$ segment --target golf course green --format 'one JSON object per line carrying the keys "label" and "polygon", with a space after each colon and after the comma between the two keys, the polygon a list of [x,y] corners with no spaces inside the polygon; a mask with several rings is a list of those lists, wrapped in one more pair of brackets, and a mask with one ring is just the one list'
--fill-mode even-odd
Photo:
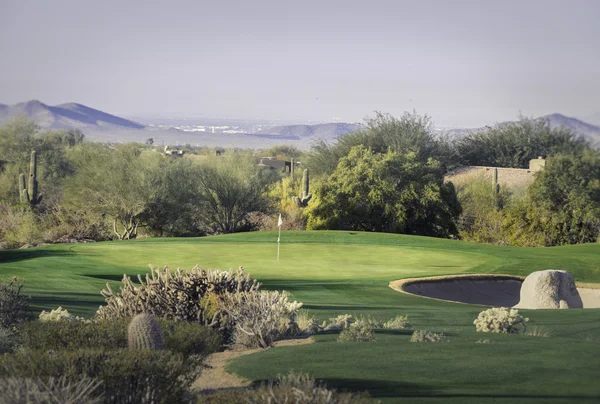
{"label": "golf course green", "polygon": [[144,239],[115,242],[52,245],[28,249],[0,251],[0,279],[16,276],[23,280],[25,293],[30,296],[34,314],[61,306],[74,314],[90,317],[104,300],[99,292],[108,281],[116,292],[124,273],[130,276],[148,273],[148,264],[188,269],[197,264],[203,268],[227,269],[242,266],[267,289],[285,289],[321,322],[343,313],[383,320],[406,314],[414,328],[445,333],[448,343],[410,343],[410,330],[376,330],[376,342],[337,343],[337,332],[318,334],[314,344],[276,348],[241,357],[229,363],[228,370],[251,380],[262,381],[293,370],[307,373],[331,387],[356,391],[366,391],[383,402],[546,402],[550,403],[595,402],[600,401],[600,309],[542,310],[520,310],[529,320],[529,327],[544,331],[550,337],[475,333],[473,321],[485,307],[434,300],[397,292],[388,287],[389,282],[396,279],[466,273],[506,274],[525,276],[536,270],[557,269],[570,271],[577,282],[600,283],[600,244],[542,248],[502,247],[433,238],[388,234],[332,231],[282,232],[280,258],[277,262],[277,232],[258,232],[200,238]]}

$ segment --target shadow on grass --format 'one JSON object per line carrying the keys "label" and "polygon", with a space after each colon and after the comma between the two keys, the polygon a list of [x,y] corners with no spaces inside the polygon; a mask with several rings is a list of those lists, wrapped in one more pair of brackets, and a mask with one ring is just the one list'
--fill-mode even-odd
{"label": "shadow on grass", "polygon": [[51,294],[43,296],[32,296],[29,302],[30,310],[36,317],[43,310],[49,311],[55,309],[60,306],[68,310],[70,313],[80,315],[82,314],[89,315],[95,312],[105,301],[103,296],[98,292],[97,294],[93,293],[63,292],[59,294]]}
{"label": "shadow on grass", "polygon": [[342,392],[368,392],[372,398],[385,398],[392,397],[418,399],[435,399],[446,400],[450,399],[467,400],[477,402],[491,400],[493,401],[506,399],[517,402],[538,402],[542,400],[550,402],[554,401],[569,402],[597,402],[597,397],[581,395],[567,395],[513,394],[446,394],[430,385],[381,380],[357,379],[331,378],[319,379],[326,386]]}
{"label": "shadow on grass", "polygon": [[[81,274],[79,275],[84,276],[86,277],[111,281],[121,282],[123,279],[123,274],[118,275],[108,274]],[[135,276],[131,276],[129,277],[133,280],[131,281],[137,281],[137,277]]]}
{"label": "shadow on grass", "polygon": [[0,263],[8,263],[15,262],[23,260],[40,258],[61,256],[65,256],[76,255],[72,252],[67,250],[59,250],[39,248],[34,248],[30,249],[4,250],[0,251]]}

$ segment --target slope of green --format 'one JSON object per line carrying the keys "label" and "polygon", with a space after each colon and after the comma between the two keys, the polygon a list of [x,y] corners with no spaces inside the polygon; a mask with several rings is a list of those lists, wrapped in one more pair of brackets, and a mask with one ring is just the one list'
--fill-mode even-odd
{"label": "slope of green", "polygon": [[[551,268],[569,270],[579,282],[600,282],[600,244],[535,249],[490,246],[457,241],[398,235],[348,232],[286,232],[282,233],[281,258],[277,262],[277,234],[272,231],[191,239],[144,239],[132,241],[50,246],[25,250],[0,251],[0,278],[20,277],[24,280],[27,294],[32,296],[35,311],[63,306],[75,314],[91,316],[103,299],[99,292],[107,281],[117,290],[124,273],[132,276],[149,271],[147,265],[189,268],[198,263],[203,268],[236,268],[241,265],[267,288],[287,290],[321,321],[342,313],[370,316],[384,321],[398,314],[407,314],[415,327],[446,333],[451,342],[443,344],[409,343],[410,332],[379,330],[376,342],[343,344],[336,342],[336,334],[318,335],[316,344],[273,349],[239,358],[230,365],[230,370],[254,380],[262,380],[293,369],[307,372],[334,387],[370,391],[372,395],[385,401],[395,401],[400,397],[410,397],[410,401],[501,402],[557,402],[592,401],[600,396],[600,387],[594,382],[600,374],[600,309],[523,311],[532,326],[541,326],[552,331],[551,338],[481,334],[475,333],[472,322],[483,307],[432,300],[395,292],[387,286],[391,279],[459,273],[496,273],[526,275],[533,271]],[[490,339],[490,344],[475,344],[481,338]]]}

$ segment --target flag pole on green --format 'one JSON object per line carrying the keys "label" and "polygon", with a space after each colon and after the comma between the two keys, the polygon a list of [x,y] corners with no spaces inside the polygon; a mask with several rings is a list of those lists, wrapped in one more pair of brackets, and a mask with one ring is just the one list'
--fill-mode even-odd
{"label": "flag pole on green", "polygon": [[278,223],[279,233],[277,241],[278,246],[277,253],[277,261],[279,261],[280,251],[280,242],[281,230],[281,226],[283,223],[282,218],[280,213],[279,216]]}

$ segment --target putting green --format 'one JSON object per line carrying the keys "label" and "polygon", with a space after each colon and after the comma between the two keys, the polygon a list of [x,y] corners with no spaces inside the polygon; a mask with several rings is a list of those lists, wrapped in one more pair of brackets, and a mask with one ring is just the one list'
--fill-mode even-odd
{"label": "putting green", "polygon": [[[124,272],[132,276],[149,271],[147,265],[189,268],[196,264],[206,268],[236,268],[241,265],[268,289],[286,289],[321,321],[343,313],[386,320],[400,314],[408,316],[414,328],[446,333],[451,342],[444,344],[409,343],[410,331],[378,330],[376,343],[336,343],[337,333],[318,335],[315,344],[274,349],[242,357],[231,363],[228,369],[252,380],[264,380],[293,369],[306,372],[336,388],[370,391],[376,398],[392,402],[407,399],[411,402],[597,402],[600,392],[597,377],[600,373],[600,309],[522,311],[530,320],[529,325],[551,331],[551,338],[475,333],[473,321],[484,307],[433,300],[396,292],[387,286],[394,279],[466,273],[507,274],[523,276],[540,269],[562,269],[570,271],[578,282],[600,283],[600,244],[544,248],[523,248],[501,247],[422,237],[384,234],[328,231],[324,232],[283,232],[280,261],[276,261],[276,232],[261,232],[192,239],[145,239],[123,242],[49,246],[24,250],[0,251],[0,278],[20,277],[25,280],[26,292],[32,296],[35,311],[62,306],[79,315],[91,316],[103,299],[99,292],[107,281],[117,290]],[[481,339],[489,340],[489,344],[476,344]]]}

